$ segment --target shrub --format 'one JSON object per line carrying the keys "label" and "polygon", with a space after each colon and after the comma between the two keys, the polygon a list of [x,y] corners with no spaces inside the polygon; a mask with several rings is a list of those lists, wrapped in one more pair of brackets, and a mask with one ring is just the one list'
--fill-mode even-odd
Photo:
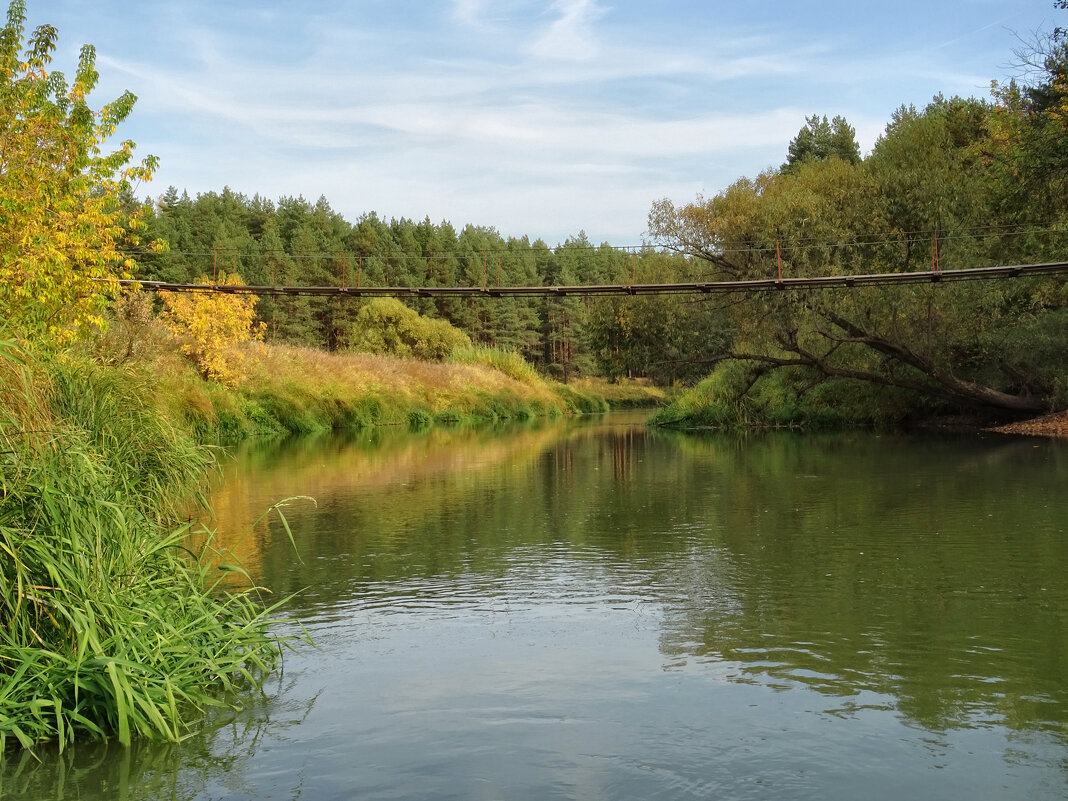
{"label": "shrub", "polygon": [[376,298],[361,308],[343,343],[350,349],[363,352],[438,361],[444,360],[458,348],[470,346],[471,342],[467,335],[447,321],[425,317],[393,298]]}
{"label": "shrub", "polygon": [[[182,352],[189,356],[205,378],[233,386],[242,375],[240,364],[244,358],[244,353],[232,347],[240,343],[263,338],[264,323],[254,324],[257,296],[246,294],[231,294],[205,290],[200,292],[161,292],[165,308],[161,317],[173,335],[179,339]],[[221,286],[243,286],[240,275],[222,272],[215,283]],[[214,283],[206,276],[201,276],[196,283],[207,285]]]}

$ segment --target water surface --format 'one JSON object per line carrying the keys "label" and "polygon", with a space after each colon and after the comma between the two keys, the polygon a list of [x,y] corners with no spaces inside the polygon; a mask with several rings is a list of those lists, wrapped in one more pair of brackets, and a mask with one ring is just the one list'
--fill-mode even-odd
{"label": "water surface", "polygon": [[[5,765],[2,792],[27,798],[322,799],[1021,799],[1068,799],[1068,503],[1068,450],[1063,443],[1008,438],[847,435],[682,436],[646,431],[634,418],[610,417],[594,422],[547,424],[507,430],[437,429],[419,434],[386,432],[246,448],[213,495],[223,534],[257,580],[277,596],[296,592],[288,611],[315,639],[316,647],[298,646],[262,697],[221,726],[179,745],[80,746],[67,755]],[[295,494],[315,497],[284,508],[298,554],[277,517],[255,521],[275,501]]]}

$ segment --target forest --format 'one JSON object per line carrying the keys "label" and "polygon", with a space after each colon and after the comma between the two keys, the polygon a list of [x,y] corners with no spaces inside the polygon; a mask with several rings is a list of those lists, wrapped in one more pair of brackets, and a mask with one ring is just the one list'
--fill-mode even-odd
{"label": "forest", "polygon": [[[591,243],[583,232],[552,247],[540,240],[502,237],[494,228],[468,225],[458,232],[448,221],[383,220],[371,212],[350,224],[321,197],[314,204],[302,198],[285,197],[275,202],[256,196],[249,198],[226,189],[190,197],[170,187],[152,207],[145,239],[167,241],[168,251],[138,253],[139,279],[188,282],[223,271],[239,274],[246,284],[274,286],[358,286],[437,287],[464,286],[546,286],[684,281],[706,269],[689,258],[651,247],[625,250]],[[576,297],[495,299],[441,298],[407,302],[417,313],[446,320],[466,333],[476,343],[517,352],[546,375],[561,381],[591,375],[647,377],[661,383],[693,381],[706,370],[693,356],[711,358],[725,343],[726,318],[716,309],[681,298],[624,304],[606,304]],[[357,316],[366,302],[335,298],[263,296],[257,306],[258,319],[266,325],[266,341],[337,350],[352,346]]]}
{"label": "forest", "polygon": [[[993,86],[989,99],[936,96],[925,108],[899,107],[870,152],[863,155],[846,118],[812,115],[789,144],[784,164],[739,180],[711,198],[653,201],[645,246],[625,249],[593,244],[582,232],[557,245],[501,235],[493,227],[383,218],[370,211],[352,223],[331,209],[327,199],[246,197],[226,189],[191,196],[171,186],[151,205],[142,241],[167,241],[165,253],[142,246],[135,254],[140,278],[178,282],[206,280],[222,269],[253,285],[426,287],[648,283],[944,270],[1061,260],[1065,247],[1068,91],[1065,42],[1057,31],[1025,55],[1033,68],[1026,77]],[[597,298],[431,298],[405,302],[424,316],[445,319],[478,343],[517,352],[546,376],[565,382],[580,376],[647,378],[661,385],[701,385],[661,419],[709,423],[842,424],[901,421],[954,412],[992,416],[1032,415],[1068,406],[1068,290],[1062,275],[1016,280],[760,293],[728,297],[654,296]],[[344,351],[360,337],[356,320],[364,301],[308,297],[263,297],[256,310],[269,341]]]}

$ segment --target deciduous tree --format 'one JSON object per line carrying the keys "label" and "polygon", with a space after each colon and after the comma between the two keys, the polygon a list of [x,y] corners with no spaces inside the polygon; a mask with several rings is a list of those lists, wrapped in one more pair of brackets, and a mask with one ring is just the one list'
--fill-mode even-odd
{"label": "deciduous tree", "polygon": [[[244,354],[233,346],[252,340],[262,339],[264,327],[263,323],[255,323],[255,307],[258,297],[250,294],[235,294],[205,290],[187,293],[161,292],[165,308],[161,316],[171,333],[179,339],[182,352],[189,356],[205,378],[227,384],[234,384],[241,377]],[[221,272],[214,282],[206,276],[201,276],[197,282],[205,285],[240,286],[244,283],[239,275]]]}
{"label": "deciduous tree", "polygon": [[26,3],[16,0],[9,4],[6,23],[0,33],[0,317],[18,338],[43,346],[56,346],[103,325],[102,311],[119,289],[119,279],[131,275],[135,265],[127,253],[139,244],[142,210],[127,211],[124,203],[136,182],[149,179],[157,161],[150,156],[139,164],[133,162],[134,143],[126,140],[109,153],[105,144],[134,107],[135,97],[129,92],[94,111],[86,99],[98,82],[94,47],[84,45],[72,83],[50,67],[58,33],[52,25],[41,25],[26,37]]}
{"label": "deciduous tree", "polygon": [[459,347],[470,346],[471,340],[465,333],[444,320],[424,317],[395,298],[376,298],[362,307],[351,329],[347,342],[348,346],[358,351],[430,360],[443,360]]}
{"label": "deciduous tree", "polygon": [[[1057,257],[1041,237],[1021,236],[1007,225],[1032,216],[1016,185],[1020,179],[990,158],[993,108],[983,101],[938,97],[922,112],[904,108],[895,117],[867,160],[855,163],[838,158],[798,160],[795,169],[741,180],[716,197],[679,207],[661,200],[650,214],[650,232],[668,247],[708,262],[718,276],[737,279],[774,277],[780,253],[784,275],[856,274],[986,266],[1008,260],[1040,261]],[[756,294],[731,307],[736,337],[720,358],[757,366],[739,391],[747,394],[770,370],[788,370],[799,393],[826,382],[856,382],[910,392],[916,402],[1034,413],[1065,402],[1063,362],[1035,357],[1066,342],[1062,324],[1068,309],[1063,279],[1052,278],[1001,284],[986,282]]]}

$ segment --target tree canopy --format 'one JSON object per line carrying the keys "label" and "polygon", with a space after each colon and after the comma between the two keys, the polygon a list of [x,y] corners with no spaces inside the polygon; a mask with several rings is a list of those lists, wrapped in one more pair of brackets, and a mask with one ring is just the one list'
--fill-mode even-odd
{"label": "tree canopy", "polygon": [[[649,230],[663,245],[709,264],[720,278],[773,278],[779,266],[787,276],[921,271],[1055,260],[1061,257],[1068,214],[1063,185],[1068,146],[1060,104],[1046,100],[1065,79],[1056,60],[1044,83],[1023,92],[1016,87],[996,91],[993,102],[937,96],[925,109],[899,108],[867,159],[835,158],[814,144],[834,128],[813,116],[792,144],[789,160],[781,169],[739,181],[715,196],[678,207],[666,200],[653,204]],[[1068,293],[1063,276],[1012,282],[983,282],[780,293],[753,296],[730,307],[735,337],[719,356],[723,393],[735,404],[760,394],[769,380],[779,383],[778,407],[798,409],[830,387],[868,386],[877,396],[872,408],[967,408],[1032,413],[1068,405],[1068,374],[1062,357],[1068,346]]]}
{"label": "tree canopy", "polygon": [[861,158],[860,148],[855,137],[855,130],[843,116],[835,116],[832,121],[828,122],[827,116],[812,115],[806,119],[806,124],[789,144],[787,160],[781,169],[786,172],[794,170],[804,163],[814,160],[823,160],[834,157],[853,163],[859,162]]}
{"label": "tree canopy", "polygon": [[57,39],[56,28],[44,24],[26,36],[26,8],[24,0],[12,0],[0,38],[0,318],[16,337],[35,344],[62,344],[100,326],[107,301],[119,291],[118,278],[130,276],[136,267],[131,255],[137,249],[144,224],[141,209],[131,199],[135,182],[149,179],[156,163],[151,156],[139,164],[133,163],[133,142],[126,140],[109,153],[104,145],[134,107],[135,97],[129,92],[94,111],[87,101],[98,80],[93,47],[83,46],[72,83],[50,66]]}

